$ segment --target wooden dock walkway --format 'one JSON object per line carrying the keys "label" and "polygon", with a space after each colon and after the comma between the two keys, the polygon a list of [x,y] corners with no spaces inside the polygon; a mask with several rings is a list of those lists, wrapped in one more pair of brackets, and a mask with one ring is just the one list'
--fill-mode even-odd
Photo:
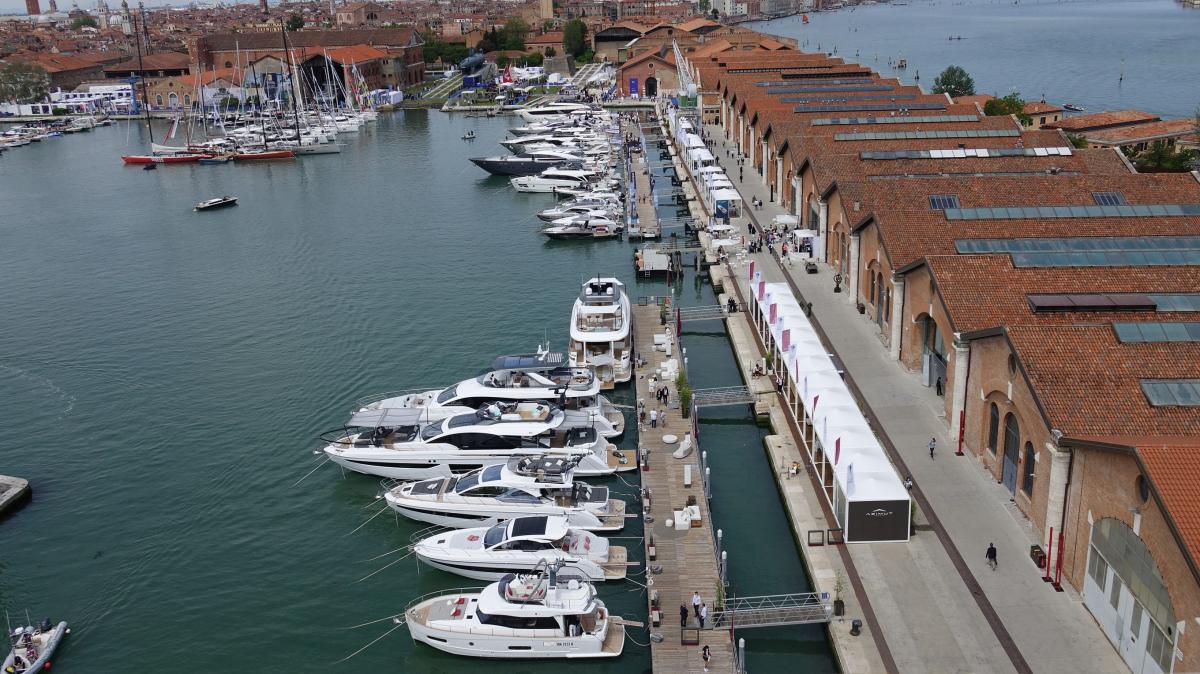
{"label": "wooden dock walkway", "polygon": [[[667,385],[670,391],[669,406],[659,404],[650,388],[650,382],[665,361],[680,354],[678,340],[673,340],[671,355],[654,348],[654,334],[665,334],[672,325],[661,326],[659,305],[650,303],[633,305],[635,352],[645,362],[634,370],[637,400],[645,403],[648,421],[639,424],[639,449],[649,469],[640,472],[643,487],[650,490],[650,517],[654,520],[646,523],[647,566],[662,565],[661,574],[647,573],[649,584],[648,598],[657,594],[662,623],[650,632],[663,634],[663,642],[651,644],[652,664],[654,672],[702,672],[701,647],[708,644],[712,657],[708,668],[715,673],[734,671],[733,647],[727,630],[712,630],[711,626],[720,584],[711,517],[704,493],[704,483],[699,464],[699,450],[694,450],[686,459],[676,459],[671,455],[691,430],[691,421],[682,417],[675,381],[658,381],[657,386]],[[689,610],[688,628],[699,627],[691,604],[693,592],[698,592],[709,611],[708,629],[700,631],[700,645],[683,645],[678,607],[683,603]],[[693,499],[701,514],[700,525],[680,531],[666,524]],[[666,409],[666,422],[650,428],[649,411]],[[691,487],[684,486],[685,466],[691,466]],[[675,435],[678,440],[670,444],[663,441],[664,435]],[[651,560],[649,548],[652,544],[656,555]]]}

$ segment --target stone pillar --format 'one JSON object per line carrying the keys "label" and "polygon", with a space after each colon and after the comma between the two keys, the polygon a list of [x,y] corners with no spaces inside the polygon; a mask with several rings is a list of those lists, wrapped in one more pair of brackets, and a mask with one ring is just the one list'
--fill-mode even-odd
{"label": "stone pillar", "polygon": [[795,215],[799,214],[802,217],[807,205],[800,202],[800,191],[802,186],[802,182],[798,176],[793,176],[788,187],[791,192],[790,197],[790,203],[791,205],[790,212]]}
{"label": "stone pillar", "polygon": [[956,450],[960,431],[962,412],[965,408],[966,391],[968,367],[970,356],[970,349],[969,342],[962,342],[957,334],[953,341],[954,360],[953,389],[951,393],[952,398],[950,426],[951,442]]}
{"label": "stone pillar", "polygon": [[785,180],[783,173],[783,161],[782,157],[777,155],[775,159],[775,177],[773,183],[773,191],[776,203],[782,206],[785,202],[783,191],[785,188],[790,190],[790,187],[784,184]]}
{"label": "stone pillar", "polygon": [[860,301],[858,296],[859,284],[859,264],[860,236],[857,234],[851,234],[848,256],[846,263],[846,269],[847,277],[844,281],[848,291],[846,297],[852,303],[856,303]]}
{"label": "stone pillar", "polygon": [[761,169],[760,173],[762,184],[766,187],[768,183],[768,177],[769,173],[768,169],[768,165],[771,160],[770,149],[767,141],[765,139],[761,141],[761,150],[762,154]]}
{"label": "stone pillar", "polygon": [[[1054,542],[1056,560],[1059,553],[1057,538],[1067,500],[1067,476],[1071,455],[1069,451],[1058,448],[1056,440],[1044,444],[1044,454],[1036,464],[1034,470],[1035,485],[1039,480],[1049,479],[1048,497],[1046,509],[1045,526],[1042,537],[1044,547],[1049,543],[1050,527],[1054,527],[1056,540]],[[1049,466],[1042,465],[1049,458]]]}
{"label": "stone pillar", "polygon": [[818,256],[821,262],[828,263],[828,248],[830,238],[828,228],[828,203],[823,199],[818,199],[818,226],[815,228],[820,232],[821,240],[821,244]]}
{"label": "stone pillar", "polygon": [[892,360],[900,360],[901,346],[903,335],[903,328],[905,321],[905,278],[901,276],[893,276],[892,281],[894,287],[890,323],[891,336],[889,344],[889,355]]}

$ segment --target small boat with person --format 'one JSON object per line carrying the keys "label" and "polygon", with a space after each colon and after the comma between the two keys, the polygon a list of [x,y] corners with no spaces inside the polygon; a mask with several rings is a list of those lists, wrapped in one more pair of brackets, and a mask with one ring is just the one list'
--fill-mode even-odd
{"label": "small boat with person", "polygon": [[227,196],[211,198],[197,203],[194,207],[194,211],[201,211],[217,209],[236,205],[237,201],[237,197]]}
{"label": "small boat with person", "polygon": [[477,137],[474,130],[468,130],[462,137],[463,140],[473,140]]}
{"label": "small boat with person", "polygon": [[1081,106],[1074,104],[1067,103],[1062,106],[1064,110],[1075,112],[1083,112],[1086,110]]}
{"label": "small boat with person", "polygon": [[559,566],[541,566],[536,574],[509,574],[482,589],[462,589],[425,595],[414,600],[406,607],[403,619],[413,639],[445,652],[464,656],[503,659],[594,658],[618,657],[623,650],[625,622],[609,613],[593,584],[558,577]]}
{"label": "small boat with person", "polygon": [[8,631],[10,650],[3,663],[2,672],[16,674],[31,673],[50,669],[52,656],[69,630],[66,621],[61,621],[55,624],[48,617],[36,626],[20,626],[14,629],[10,627]]}

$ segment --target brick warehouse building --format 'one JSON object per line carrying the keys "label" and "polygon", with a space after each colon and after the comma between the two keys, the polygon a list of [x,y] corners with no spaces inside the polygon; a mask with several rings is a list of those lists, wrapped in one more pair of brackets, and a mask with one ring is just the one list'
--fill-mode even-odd
{"label": "brick warehouse building", "polygon": [[761,180],[774,200],[819,234],[815,255],[841,277],[843,293],[879,331],[881,347],[940,393],[949,430],[1010,494],[1069,583],[1078,590],[1097,624],[1134,672],[1200,671],[1200,615],[1200,497],[1193,497],[1200,472],[1200,239],[1200,174],[1140,175],[1116,149],[1075,150],[1059,130],[1027,130],[1011,117],[984,117],[976,106],[933,95],[824,54],[752,52],[704,53],[682,65],[699,85],[703,107],[716,109],[721,132],[746,155],[745,176]]}

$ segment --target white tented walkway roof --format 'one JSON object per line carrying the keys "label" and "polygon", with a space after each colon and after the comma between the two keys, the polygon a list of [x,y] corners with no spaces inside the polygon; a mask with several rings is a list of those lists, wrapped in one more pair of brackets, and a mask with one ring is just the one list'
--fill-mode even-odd
{"label": "white tented walkway roof", "polygon": [[908,541],[910,529],[910,495],[822,342],[801,304],[787,283],[766,283],[751,261],[749,272],[751,283],[751,312],[760,335],[772,353],[774,375],[779,379],[791,414],[804,433],[805,448],[811,468],[826,487],[822,490],[840,525],[846,542]]}

